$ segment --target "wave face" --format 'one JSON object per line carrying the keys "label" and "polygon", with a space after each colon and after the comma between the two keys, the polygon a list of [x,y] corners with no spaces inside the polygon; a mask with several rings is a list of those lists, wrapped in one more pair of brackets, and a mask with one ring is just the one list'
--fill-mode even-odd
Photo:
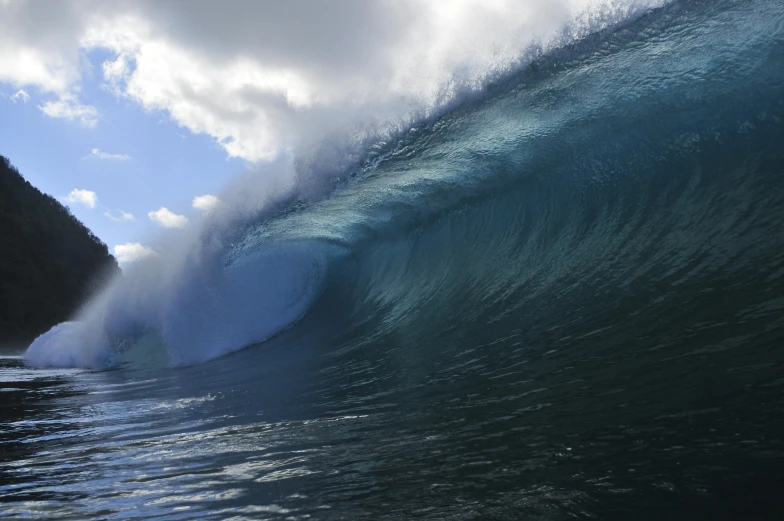
{"label": "wave face", "polygon": [[[282,134],[292,134],[291,151],[262,167],[261,176],[245,176],[227,188],[221,198],[226,202],[197,228],[162,246],[162,256],[136,267],[85,306],[71,322],[59,325],[32,343],[25,356],[30,363],[42,367],[79,367],[102,369],[139,360],[138,350],[154,344],[168,365],[187,365],[206,361],[266,340],[297,322],[313,305],[324,287],[327,269],[341,264],[342,257],[359,255],[363,240],[349,228],[388,228],[377,218],[412,203],[392,192],[385,200],[366,199],[365,190],[394,190],[439,181],[459,184],[451,194],[449,185],[426,187],[426,196],[444,200],[435,207],[423,206],[414,213],[448,211],[450,202],[477,196],[471,185],[495,176],[481,171],[489,166],[481,158],[457,157],[443,161],[440,174],[422,171],[433,161],[427,155],[443,146],[416,138],[417,127],[406,127],[406,122],[423,121],[422,130],[451,121],[456,115],[447,111],[464,101],[459,113],[476,104],[496,102],[493,94],[480,98],[481,88],[544,55],[543,61],[559,58],[551,51],[582,40],[593,32],[618,29],[664,4],[667,0],[560,0],[545,6],[500,4],[475,11],[483,16],[459,43],[441,27],[432,35],[434,48],[428,59],[431,67],[405,59],[393,67],[396,87],[378,87],[373,100],[337,102],[306,117],[307,110],[297,111],[304,120],[297,124],[280,121]],[[404,166],[406,172],[394,172],[401,146],[423,157]],[[493,132],[477,120],[459,132],[480,132],[493,139]],[[453,27],[461,27],[470,4],[455,7]],[[510,151],[486,150],[487,160],[502,161]],[[337,192],[325,211],[338,212],[325,220],[323,206],[315,203]],[[401,226],[418,217],[404,210],[394,217]],[[476,151],[474,139],[464,137],[454,146]],[[280,230],[276,236],[257,240],[268,227]],[[431,134],[434,139],[454,140],[448,131]],[[411,59],[422,61],[420,46],[414,45]],[[382,183],[361,181],[376,176],[388,178]],[[410,73],[420,77],[416,81],[400,80]],[[460,176],[447,170],[460,167]],[[251,229],[261,221],[261,230]]]}
{"label": "wave face", "polygon": [[[188,481],[147,464],[136,482],[127,467],[106,469],[129,495],[150,494],[143,515],[155,517],[180,500],[201,517],[251,514],[380,519],[611,519],[774,518],[784,511],[779,497],[784,431],[781,421],[784,314],[784,4],[771,0],[680,1],[548,54],[474,98],[392,140],[374,145],[328,199],[308,204],[285,202],[273,213],[237,228],[236,240],[213,256],[186,258],[176,278],[156,278],[137,296],[135,279],[106,294],[76,322],[59,326],[32,344],[26,358],[37,365],[134,368],[159,359],[163,365],[190,365],[254,345],[232,356],[176,372],[158,368],[138,382],[166,381],[165,389],[143,382],[106,399],[143,404],[152,399],[167,403],[207,395],[173,419],[149,412],[150,432],[117,439],[111,450],[132,450],[137,462],[173,448],[182,452],[178,463],[197,468],[204,490],[188,499],[150,488],[157,478],[174,485]],[[94,461],[95,448],[75,446],[75,455]],[[185,424],[186,434],[145,437]],[[89,505],[74,503],[74,511],[90,518]],[[116,370],[90,378],[124,379]],[[85,477],[61,472],[65,484]],[[248,511],[251,497],[268,505]]]}

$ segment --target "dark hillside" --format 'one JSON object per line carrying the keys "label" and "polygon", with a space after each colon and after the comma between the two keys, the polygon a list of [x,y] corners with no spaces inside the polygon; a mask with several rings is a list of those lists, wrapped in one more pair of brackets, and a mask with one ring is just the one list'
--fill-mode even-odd
{"label": "dark hillside", "polygon": [[107,246],[70,213],[69,209],[52,197],[42,193],[23,178],[4,156],[0,156],[0,346],[25,345],[57,323],[67,320],[77,309],[94,286],[102,278],[119,270],[116,260],[109,254]]}

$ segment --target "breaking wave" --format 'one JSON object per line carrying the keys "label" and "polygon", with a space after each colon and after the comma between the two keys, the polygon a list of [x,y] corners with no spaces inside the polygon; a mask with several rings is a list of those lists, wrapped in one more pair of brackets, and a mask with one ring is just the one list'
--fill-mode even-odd
{"label": "breaking wave", "polygon": [[[216,212],[187,240],[118,279],[74,317],[35,340],[25,356],[34,365],[101,368],[140,361],[140,353],[158,353],[163,363],[180,366],[202,362],[262,342],[292,327],[307,327],[304,315],[340,312],[341,326],[364,346],[393,331],[421,342],[457,329],[494,330],[493,337],[511,338],[526,333],[529,342],[567,320],[597,324],[585,334],[609,331],[618,325],[598,319],[610,308],[631,311],[618,320],[640,326],[623,338],[644,337],[666,305],[698,317],[714,298],[745,299],[763,305],[765,284],[782,277],[784,194],[782,179],[784,56],[781,4],[770,0],[710,2],[684,1],[651,10],[626,10],[623,17],[519,62],[517,72],[494,78],[479,91],[438,107],[402,131],[379,133],[344,157],[339,175],[330,172],[327,197],[300,188],[312,187],[319,156],[291,157],[292,181],[261,191],[251,181],[238,184],[227,208]],[[285,160],[268,167],[284,169]]]}

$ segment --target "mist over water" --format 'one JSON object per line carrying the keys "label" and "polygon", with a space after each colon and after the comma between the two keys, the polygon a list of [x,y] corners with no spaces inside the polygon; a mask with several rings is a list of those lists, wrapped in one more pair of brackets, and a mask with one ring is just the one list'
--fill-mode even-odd
{"label": "mist over water", "polygon": [[[433,106],[438,115],[413,119],[410,128],[360,143],[330,164],[346,168],[317,170],[318,156],[283,155],[274,166],[288,175],[265,177],[274,190],[243,183],[231,197],[189,239],[119,280],[87,306],[76,322],[59,326],[34,342],[23,359],[4,359],[0,380],[11,405],[3,409],[1,508],[6,517],[225,519],[777,519],[784,515],[782,342],[784,338],[784,153],[784,8],[779,1],[676,2],[605,25],[606,29],[537,55],[528,65],[460,101]],[[113,368],[104,372],[54,367]]]}
{"label": "mist over water", "polygon": [[[457,7],[440,24],[464,31],[459,43],[430,19],[425,33],[433,29],[429,67],[404,61],[387,64],[393,77],[416,73],[420,86],[366,86],[374,91],[374,98],[348,104],[341,98],[291,117],[305,119],[293,126],[283,123],[280,133],[297,137],[280,143],[293,148],[235,180],[223,191],[222,202],[196,229],[162,241],[157,256],[127,270],[127,274],[86,305],[74,322],[58,326],[35,342],[26,355],[28,362],[41,366],[105,368],[121,362],[122,353],[133,347],[140,338],[154,337],[174,365],[197,363],[265,340],[299,319],[319,295],[326,257],[335,253],[313,243],[310,224],[303,224],[304,235],[298,246],[289,245],[292,234],[284,233],[253,256],[261,261],[243,260],[227,270],[224,266],[235,263],[226,254],[253,224],[302,204],[308,206],[346,189],[346,182],[379,163],[378,151],[391,146],[441,113],[480,96],[485,85],[500,79],[551,50],[577,42],[593,32],[629,23],[662,2],[648,0],[626,3],[601,1],[554,2],[541,7],[527,2],[513,8],[503,2],[489,8],[475,9],[476,18],[470,26],[465,26],[467,5]],[[402,45],[413,59],[423,48],[402,38]],[[469,166],[465,177],[482,177]],[[396,181],[418,174],[415,168]],[[292,248],[301,252],[295,261],[291,256]],[[291,263],[285,273],[275,268]],[[415,182],[426,181],[430,174],[426,174]],[[341,242],[351,242],[351,237],[340,237]],[[434,14],[423,11],[423,20]],[[339,220],[351,220],[350,214]]]}

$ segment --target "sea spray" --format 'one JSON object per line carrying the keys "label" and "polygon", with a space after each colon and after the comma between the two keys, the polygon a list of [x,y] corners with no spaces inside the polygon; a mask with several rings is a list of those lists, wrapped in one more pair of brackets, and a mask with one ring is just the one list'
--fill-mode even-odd
{"label": "sea spray", "polygon": [[[421,49],[414,32],[400,44],[413,52],[390,65],[392,78],[385,87],[362,84],[371,91],[348,100],[341,97],[280,117],[282,140],[272,160],[240,176],[220,196],[221,204],[198,224],[176,237],[170,234],[159,240],[155,255],[128,268],[125,273],[84,306],[73,321],[56,327],[32,343],[25,358],[34,365],[104,368],[118,363],[140,338],[156,338],[171,364],[180,365],[204,361],[264,340],[295,322],[306,312],[319,293],[337,243],[339,249],[354,239],[341,235],[342,223],[311,239],[308,229],[285,225],[256,226],[281,213],[316,205],[354,183],[373,177],[380,160],[392,162],[411,153],[404,144],[448,110],[480,97],[487,85],[500,81],[553,50],[575,43],[597,31],[628,23],[665,2],[646,0],[637,2],[591,1],[558,2],[543,6],[534,2],[513,6],[514,17],[490,9],[466,27],[471,31],[455,39],[452,31],[419,34],[424,38],[435,38],[425,61],[411,61]],[[429,185],[420,195],[448,181],[442,168],[463,176],[456,191],[441,195],[436,207],[448,208],[447,200],[460,201],[468,188],[483,185],[486,176],[455,164],[402,171],[393,187],[365,184],[365,189],[379,190],[369,198],[379,200],[406,186]],[[362,203],[356,210],[374,209],[373,221],[405,221],[411,217],[406,210],[417,202],[392,199],[392,205]],[[503,25],[486,41],[489,26]],[[372,158],[379,143],[383,155]],[[360,236],[367,227],[359,224],[356,229]],[[471,146],[456,155],[471,154]],[[411,74],[422,81],[410,83]],[[457,17],[449,22],[464,25]],[[509,36],[497,41],[499,33]]]}

